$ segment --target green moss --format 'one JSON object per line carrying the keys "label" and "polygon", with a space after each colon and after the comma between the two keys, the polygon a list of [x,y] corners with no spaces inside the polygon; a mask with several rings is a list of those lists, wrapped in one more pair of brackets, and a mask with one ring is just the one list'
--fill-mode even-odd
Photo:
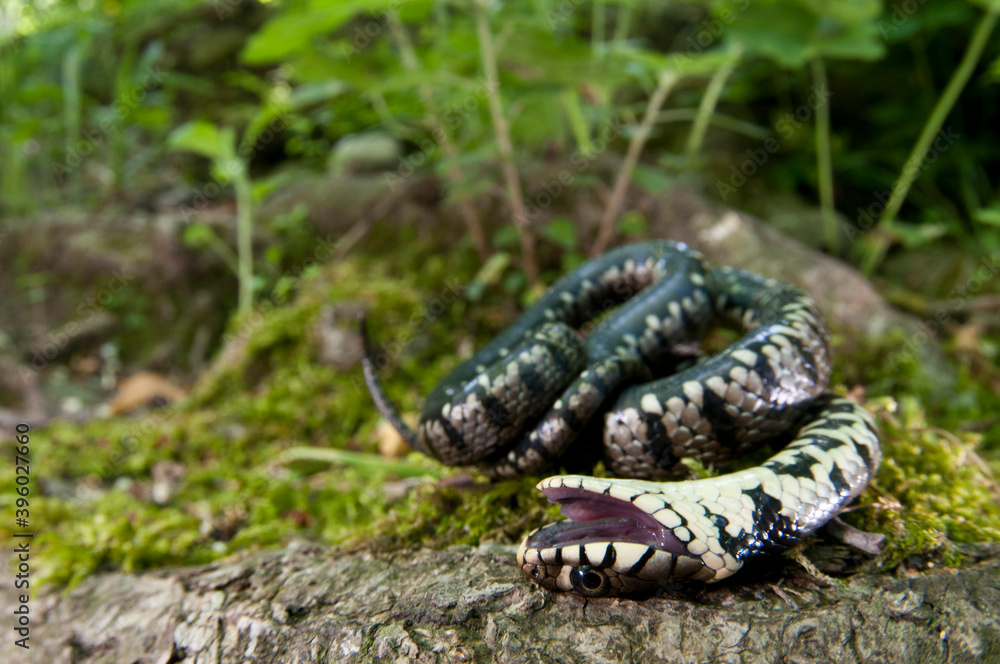
{"label": "green moss", "polygon": [[891,567],[915,557],[924,561],[934,559],[947,564],[957,564],[961,555],[951,544],[984,541],[1000,541],[1000,487],[976,452],[979,437],[969,433],[960,438],[942,429],[928,426],[922,406],[916,399],[907,396],[898,403],[885,398],[868,405],[879,414],[884,459],[875,481],[858,502],[867,506],[851,513],[847,518],[863,529],[887,534],[887,547],[879,564],[884,567]]}
{"label": "green moss", "polygon": [[[499,330],[515,315],[509,301],[483,302],[467,311],[463,301],[448,296],[447,279],[466,284],[477,268],[472,254],[429,258],[417,251],[391,266],[402,275],[416,275],[416,282],[387,274],[386,260],[355,257],[311,272],[290,301],[263,302],[253,314],[230,325],[230,334],[237,339],[184,404],[133,418],[121,417],[79,425],[57,422],[32,434],[31,526],[39,535],[40,577],[54,583],[72,583],[99,569],[133,570],[203,562],[237,551],[282,545],[294,536],[351,547],[397,548],[491,541],[517,542],[527,531],[558,518],[558,513],[533,487],[536,477],[491,484],[413,453],[404,459],[383,459],[375,454],[377,416],[357,368],[343,372],[317,361],[316,322],[327,305],[358,301],[370,307],[370,327],[391,358],[382,375],[403,412],[413,414],[432,387],[458,360],[457,346],[471,347],[484,341],[469,330]],[[955,562],[949,543],[1000,538],[996,488],[972,455],[977,441],[971,434],[960,438],[925,429],[930,400],[904,364],[887,372],[877,356],[866,361],[874,392],[894,392],[901,404],[894,414],[881,402],[886,460],[874,486],[861,500],[870,506],[849,515],[859,527],[889,534],[889,547],[881,563],[890,567],[915,555]],[[974,407],[990,403],[974,381],[959,374],[956,390],[975,395]],[[0,506],[11,508],[14,477],[0,479]],[[846,379],[857,364],[849,358],[841,376]],[[936,407],[948,418],[962,411]]]}
{"label": "green moss", "polygon": [[[294,535],[336,543],[390,515],[382,486],[400,476],[403,465],[410,464],[406,476],[440,477],[441,467],[427,459],[384,462],[369,453],[375,464],[280,462],[285,451],[293,447],[335,448],[374,452],[372,431],[378,419],[356,368],[346,373],[316,361],[315,324],[325,304],[357,300],[371,306],[371,319],[379,337],[412,323],[407,348],[418,347],[417,357],[405,356],[403,368],[416,381],[399,398],[404,410],[411,410],[454,361],[455,323],[463,306],[453,297],[445,307],[434,303],[445,277],[460,277],[443,261],[422,261],[422,268],[402,266],[437,284],[426,288],[387,277],[376,262],[354,258],[329,267],[300,283],[298,295],[291,302],[263,303],[251,316],[234,322],[230,332],[243,340],[197,387],[188,403],[135,418],[120,417],[79,426],[61,421],[32,433],[31,455],[34,483],[31,501],[31,525],[40,535],[41,578],[67,584],[103,568],[139,569],[204,561],[243,548],[279,545]],[[184,470],[179,484],[166,492],[158,477],[171,464]],[[4,476],[2,502],[11,502],[13,477]],[[429,362],[432,357],[449,358],[446,362]],[[395,363],[385,371],[392,376]]]}
{"label": "green moss", "polygon": [[[873,487],[858,501],[872,506],[854,512],[847,518],[860,527],[887,535],[887,549],[879,564],[888,568],[909,560],[916,563],[934,560],[946,564],[957,564],[961,558],[955,543],[1000,540],[1000,489],[995,474],[1000,468],[1000,447],[997,442],[995,414],[1000,411],[1000,396],[981,378],[977,378],[964,361],[952,363],[929,352],[929,347],[912,346],[911,340],[896,331],[879,340],[855,347],[838,344],[835,378],[846,385],[864,385],[874,411],[879,413],[884,460]],[[982,431],[953,434],[983,422]]]}
{"label": "green moss", "polygon": [[377,522],[351,540],[353,545],[371,545],[381,550],[422,546],[438,547],[456,543],[475,545],[484,542],[517,542],[533,529],[559,518],[558,507],[547,503],[539,492],[534,489],[538,478],[523,478],[498,482],[492,485],[483,481],[473,482],[472,477],[453,485],[426,485],[413,492],[384,519]]}

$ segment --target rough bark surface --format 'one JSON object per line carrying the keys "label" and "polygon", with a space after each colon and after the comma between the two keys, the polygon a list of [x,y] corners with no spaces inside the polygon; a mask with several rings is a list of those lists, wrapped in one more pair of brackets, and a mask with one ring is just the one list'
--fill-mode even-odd
{"label": "rough bark surface", "polygon": [[[30,652],[15,648],[11,662],[91,663],[344,662],[596,662],[853,663],[1000,662],[1000,545],[980,549],[976,562],[957,570],[938,569],[905,575],[856,575],[839,585],[820,587],[797,576],[766,575],[779,584],[748,580],[711,587],[682,587],[664,596],[645,599],[588,599],[543,591],[526,581],[514,564],[512,546],[459,547],[375,556],[295,543],[285,550],[227,559],[208,566],[137,574],[113,573],[94,575],[66,594],[48,590],[35,602]],[[6,623],[11,615],[9,595],[1,612]]]}

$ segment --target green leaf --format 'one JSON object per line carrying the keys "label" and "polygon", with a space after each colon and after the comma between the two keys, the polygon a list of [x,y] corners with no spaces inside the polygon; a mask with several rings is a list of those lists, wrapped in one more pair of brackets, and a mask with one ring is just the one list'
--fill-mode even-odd
{"label": "green leaf", "polygon": [[519,234],[516,227],[510,223],[499,228],[494,234],[491,241],[493,246],[498,249],[510,249],[516,247],[519,242]]}
{"label": "green leaf", "polygon": [[215,234],[211,227],[204,223],[196,222],[188,225],[184,230],[182,235],[182,239],[185,245],[192,248],[202,248],[213,242],[216,238]]}
{"label": "green leaf", "polygon": [[624,235],[632,237],[647,235],[649,232],[647,220],[641,212],[633,210],[625,213],[617,220],[616,225],[617,230]]}
{"label": "green leaf", "polygon": [[670,176],[666,174],[663,170],[649,167],[638,163],[633,171],[632,176],[637,185],[646,191],[653,194],[658,194],[664,192],[669,186],[673,180]]}
{"label": "green leaf", "polygon": [[571,252],[564,255],[561,264],[563,274],[573,271],[587,260],[585,256],[577,252]]}
{"label": "green leaf", "polygon": [[579,92],[575,90],[566,90],[562,96],[563,106],[578,148],[585,157],[593,154],[593,149],[590,137],[590,128],[585,119]]}
{"label": "green leaf", "polygon": [[544,226],[541,230],[541,235],[550,241],[566,250],[573,250],[577,245],[577,234],[575,225],[568,217],[555,217]]}
{"label": "green leaf", "polygon": [[298,109],[332,99],[346,92],[348,88],[347,84],[340,80],[321,80],[300,84],[293,89],[288,104],[293,108]]}
{"label": "green leaf", "polygon": [[928,245],[947,234],[948,230],[947,225],[943,223],[924,223],[918,224],[908,223],[890,219],[880,222],[882,228],[897,237],[904,247],[910,249],[917,248]]}
{"label": "green leaf", "polygon": [[505,293],[512,294],[522,292],[527,284],[527,279],[523,270],[518,269],[510,272],[503,280],[503,287]]}
{"label": "green leaf", "polygon": [[721,4],[738,17],[723,31],[722,38],[726,43],[742,43],[748,54],[764,56],[789,69],[801,68],[816,57],[867,60],[877,60],[885,54],[884,41],[876,23],[882,7],[879,0],[855,0],[851,2],[826,2],[822,0],[756,0],[748,6],[742,1]]}
{"label": "green leaf", "polygon": [[996,227],[1000,227],[1000,206],[994,206],[989,208],[983,208],[975,211],[973,218],[976,222],[987,225]]}
{"label": "green leaf", "polygon": [[168,137],[168,146],[174,150],[194,152],[218,162],[235,159],[235,131],[231,128],[225,128],[221,130],[213,124],[203,121],[191,121],[173,130]]}
{"label": "green leaf", "polygon": [[285,6],[269,21],[251,37],[241,55],[241,60],[247,64],[259,65],[276,62],[307,50],[314,38],[323,37],[339,28],[357,14],[372,14],[371,20],[355,26],[351,39],[355,47],[361,49],[366,48],[374,41],[384,36],[387,31],[387,14],[393,12],[402,20],[417,21],[426,16],[432,4],[432,0],[409,0],[401,4],[399,0],[311,0],[305,3]]}
{"label": "green leaf", "polygon": [[970,0],[971,3],[979,6],[987,10],[991,10],[995,12],[1000,12],[1000,0]]}
{"label": "green leaf", "polygon": [[465,288],[465,294],[467,299],[474,302],[480,300],[487,286],[495,284],[499,281],[500,277],[511,261],[511,254],[504,252],[499,252],[491,256]]}

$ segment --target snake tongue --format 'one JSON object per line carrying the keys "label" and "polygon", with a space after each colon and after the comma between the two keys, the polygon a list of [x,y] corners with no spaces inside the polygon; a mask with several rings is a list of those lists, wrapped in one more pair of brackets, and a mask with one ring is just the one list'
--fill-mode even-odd
{"label": "snake tongue", "polygon": [[561,511],[570,521],[554,524],[538,531],[529,545],[558,546],[603,541],[639,543],[679,555],[684,555],[688,553],[683,543],[652,516],[629,502],[578,488],[564,487],[550,487],[543,490],[549,501],[560,505]]}
{"label": "snake tongue", "polygon": [[635,520],[624,517],[612,517],[587,521],[565,521],[549,525],[534,532],[527,542],[527,547],[540,549],[571,546],[596,542],[636,542],[651,546],[655,546],[655,539],[649,529],[642,526]]}

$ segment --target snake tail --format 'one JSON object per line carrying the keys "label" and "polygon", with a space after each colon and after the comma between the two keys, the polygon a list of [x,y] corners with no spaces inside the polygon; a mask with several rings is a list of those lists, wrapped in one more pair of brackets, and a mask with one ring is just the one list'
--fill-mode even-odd
{"label": "snake tail", "polygon": [[367,317],[362,313],[359,317],[359,331],[363,345],[362,367],[366,385],[376,407],[381,414],[396,430],[409,446],[425,454],[428,452],[417,435],[403,420],[397,409],[385,392],[377,373],[377,368],[373,359],[372,345],[367,326]]}

